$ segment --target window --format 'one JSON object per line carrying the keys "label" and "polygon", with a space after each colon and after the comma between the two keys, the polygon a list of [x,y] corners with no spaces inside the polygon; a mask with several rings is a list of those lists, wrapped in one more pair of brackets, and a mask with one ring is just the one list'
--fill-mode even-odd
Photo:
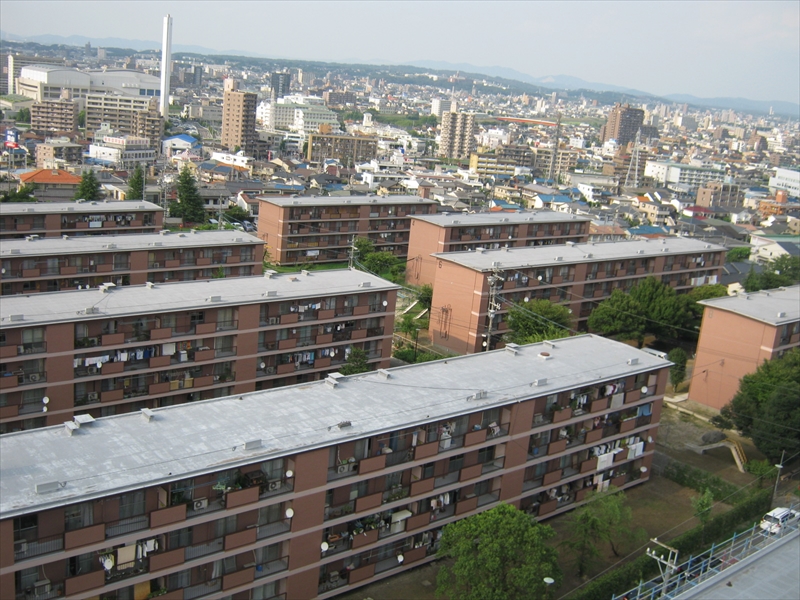
{"label": "window", "polygon": [[119,513],[119,518],[121,519],[128,518],[145,514],[145,494],[144,489],[129,493],[120,496]]}
{"label": "window", "polygon": [[78,504],[70,505],[65,508],[65,531],[71,531],[87,527],[93,524],[93,502],[85,502]]}
{"label": "window", "polygon": [[34,514],[30,515],[25,515],[14,519],[13,523],[14,537],[14,541],[19,541],[23,540],[32,541],[37,539],[38,519],[38,515]]}
{"label": "window", "polygon": [[237,524],[237,515],[231,515],[231,516],[215,521],[215,537],[221,537],[236,532]]}

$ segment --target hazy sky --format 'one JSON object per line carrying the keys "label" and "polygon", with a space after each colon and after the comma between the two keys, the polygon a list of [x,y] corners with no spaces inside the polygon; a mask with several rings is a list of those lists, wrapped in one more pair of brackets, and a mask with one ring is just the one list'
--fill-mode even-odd
{"label": "hazy sky", "polygon": [[21,36],[48,34],[152,40],[161,39],[162,16],[170,12],[174,18],[173,43],[199,45],[221,50],[242,50],[277,58],[378,63],[398,63],[425,59],[477,65],[509,67],[536,76],[567,74],[587,80],[641,89],[655,94],[686,93],[701,96],[737,96],[760,100],[800,101],[800,1],[775,1],[601,1],[523,2],[453,1],[425,2],[255,1],[116,1],[108,0],[43,2],[34,0],[1,0],[0,11],[1,30]]}

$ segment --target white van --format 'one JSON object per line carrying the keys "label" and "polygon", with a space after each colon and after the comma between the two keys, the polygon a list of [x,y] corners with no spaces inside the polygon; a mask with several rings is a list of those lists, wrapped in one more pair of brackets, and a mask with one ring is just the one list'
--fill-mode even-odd
{"label": "white van", "polygon": [[760,524],[760,528],[767,534],[775,534],[779,533],[788,526],[793,524],[800,520],[800,513],[794,510],[787,508],[775,508],[764,516]]}

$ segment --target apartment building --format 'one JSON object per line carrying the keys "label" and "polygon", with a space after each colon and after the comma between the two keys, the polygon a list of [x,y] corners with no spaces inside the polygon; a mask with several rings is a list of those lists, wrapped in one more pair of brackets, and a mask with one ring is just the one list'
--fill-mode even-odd
{"label": "apartment building", "polygon": [[[502,344],[502,335],[508,331],[507,314],[509,304],[527,299],[545,299],[562,304],[572,311],[575,328],[585,330],[588,317],[597,304],[610,296],[614,289],[628,290],[647,277],[655,277],[681,293],[703,284],[718,283],[727,250],[723,247],[688,238],[663,238],[657,241],[639,240],[600,243],[556,245],[435,254],[436,265],[430,324],[431,340],[459,354],[485,351],[484,341],[491,347]],[[500,306],[490,319],[489,297],[492,285],[496,289]]]}
{"label": "apartment building", "polygon": [[644,120],[644,110],[633,108],[628,104],[622,105],[618,102],[608,114],[606,123],[601,127],[600,136],[600,140],[604,143],[609,140],[616,140],[619,145],[623,146],[636,139],[637,131],[642,128]]}
{"label": "apartment building", "polygon": [[[554,177],[566,174],[572,172],[577,167],[578,159],[583,153],[578,150],[567,148],[560,148],[556,156],[556,161],[554,169]],[[538,147],[534,149],[534,168],[535,172],[545,175],[549,173],[549,169],[553,159],[553,148],[543,147]]]}
{"label": "apartment building", "polygon": [[79,108],[78,103],[70,99],[60,99],[34,103],[31,108],[31,129],[35,131],[49,132],[54,131],[70,132],[78,130],[78,120]]}
{"label": "apartment building", "polygon": [[357,97],[354,92],[344,91],[333,91],[329,90],[323,92],[322,97],[326,106],[345,106],[349,105],[354,106],[357,102]]}
{"label": "apartment building", "polygon": [[434,560],[443,526],[506,502],[542,520],[581,505],[590,491],[634,486],[648,481],[670,363],[625,345],[592,335],[346,377],[331,376],[320,382],[96,419],[76,418],[53,427],[0,436],[0,591],[3,597],[137,598],[166,593],[167,598],[327,599]]}
{"label": "apartment building", "polygon": [[88,161],[106,166],[111,166],[122,169],[132,169],[139,165],[143,167],[154,164],[157,156],[150,139],[125,135],[123,136],[104,136],[101,141],[97,141],[89,146],[87,157]]}
{"label": "apartment building", "polygon": [[256,116],[257,94],[250,92],[238,91],[237,81],[226,79],[223,97],[223,108],[221,141],[222,145],[232,151],[242,150],[245,155],[252,156],[255,150],[256,134]]}
{"label": "apartment building", "polygon": [[337,159],[344,165],[351,166],[376,159],[378,152],[378,138],[369,136],[337,135],[329,135],[313,133],[308,135],[306,160],[313,162],[321,162],[327,159]]}
{"label": "apartment building", "polygon": [[433,214],[437,211],[437,202],[416,196],[396,196],[386,197],[371,196],[329,197],[260,197],[258,235],[265,243],[270,262],[282,265],[302,265],[311,263],[340,262],[346,260],[354,237],[368,238],[374,243],[376,250],[388,251],[400,257],[407,257],[412,215]]}
{"label": "apartment building", "polygon": [[690,399],[719,410],[730,401],[738,390],[740,381],[743,376],[754,372],[764,362],[782,356],[785,352],[800,346],[800,285],[782,288],[700,301],[705,307],[702,320],[696,355],[696,366],[689,392]]}
{"label": "apartment building", "polygon": [[719,181],[711,181],[700,186],[697,192],[696,205],[703,207],[744,207],[744,193],[738,184]]}
{"label": "apartment building", "polygon": [[726,175],[725,170],[715,167],[706,167],[676,163],[669,161],[660,161],[648,160],[645,167],[644,176],[651,179],[657,183],[667,186],[671,184],[680,184],[686,186],[690,192],[694,192],[700,187],[713,181],[723,181]]}
{"label": "apartment building", "polygon": [[406,276],[408,282],[413,285],[434,284],[437,272],[437,259],[431,255],[438,253],[473,251],[477,249],[498,249],[506,246],[519,247],[588,242],[589,218],[553,211],[532,211],[509,213],[476,213],[472,214],[448,213],[415,216],[411,219]]}
{"label": "apartment building", "polygon": [[437,152],[439,156],[460,159],[467,159],[476,148],[475,129],[475,116],[469,113],[443,112],[440,117],[441,121],[440,126],[441,136]]}
{"label": "apartment building", "polygon": [[535,155],[533,149],[527,145],[521,144],[505,144],[497,147],[496,154],[500,160],[521,167],[527,167],[532,169],[534,166]]}
{"label": "apartment building", "polygon": [[[354,346],[365,350],[372,366],[389,367],[397,285],[362,272],[348,269],[322,272],[244,277],[118,287],[107,283],[95,289],[3,297],[1,313],[0,433],[58,423],[78,412],[101,416],[316,380],[344,364]],[[44,397],[51,399],[42,411]]]}
{"label": "apartment building", "polygon": [[0,281],[3,296],[88,288],[95,288],[105,283],[112,283],[117,286],[208,279],[217,277],[261,275],[263,268],[263,242],[255,236],[233,231],[191,231],[173,234],[167,229],[157,233],[129,235],[42,237],[33,234],[26,239],[4,240],[0,252],[2,263]]}
{"label": "apartment building", "polygon": [[431,101],[431,114],[435,116],[441,120],[444,114],[457,111],[457,101],[450,99],[433,98]]}
{"label": "apartment building", "polygon": [[470,155],[469,166],[469,171],[482,177],[489,175],[515,175],[517,170],[517,166],[514,162],[502,158],[493,153],[473,153]]}
{"label": "apartment building", "polygon": [[97,234],[143,233],[153,233],[161,230],[163,225],[164,209],[155,204],[143,201],[109,202],[53,202],[12,204],[6,203],[0,204],[0,239],[23,238],[34,234],[43,237],[54,237]]}
{"label": "apartment building", "polygon": [[35,145],[35,156],[37,168],[42,169],[56,170],[70,163],[78,163],[83,158],[83,145],[71,142],[67,137],[61,139],[48,139],[43,143]]}
{"label": "apartment building", "polygon": [[128,135],[147,138],[156,148],[163,134],[163,121],[159,112],[158,99],[154,97],[140,96],[130,96],[118,94],[92,93],[86,96],[86,130],[94,134],[102,128],[103,124],[107,124],[109,129],[119,135]]}

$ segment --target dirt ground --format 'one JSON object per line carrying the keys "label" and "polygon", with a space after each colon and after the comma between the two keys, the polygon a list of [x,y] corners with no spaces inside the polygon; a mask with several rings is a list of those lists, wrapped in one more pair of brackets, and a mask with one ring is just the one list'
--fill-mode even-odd
{"label": "dirt ground", "polygon": [[[666,542],[698,524],[692,516],[691,497],[699,495],[696,491],[686,488],[653,473],[649,481],[627,491],[626,496],[633,513],[633,522],[643,530],[641,544],[632,544],[624,551],[643,550],[650,538],[655,537]],[[707,470],[736,485],[744,485],[754,480],[751,475],[739,472],[728,448],[719,448],[700,454],[686,448],[686,443],[699,444],[702,434],[714,428],[700,419],[683,414],[675,408],[664,406],[656,448],[658,462],[664,462],[670,458]],[[432,563],[339,596],[343,600],[435,600],[436,576],[439,564]],[[556,597],[562,598],[582,583],[575,575],[568,554],[564,551],[562,560],[565,582],[556,592]],[[543,522],[555,528],[558,535],[554,542],[557,546],[565,537],[569,515],[566,513]],[[604,552],[590,575],[595,576],[619,561],[606,546]],[[764,458],[747,439],[737,438],[742,444],[749,460]],[[702,408],[688,401],[677,404],[687,409],[701,412]],[[725,504],[714,507],[715,514],[729,509]],[[781,491],[787,493],[792,485],[790,481]],[[702,416],[712,416],[706,412]]]}

